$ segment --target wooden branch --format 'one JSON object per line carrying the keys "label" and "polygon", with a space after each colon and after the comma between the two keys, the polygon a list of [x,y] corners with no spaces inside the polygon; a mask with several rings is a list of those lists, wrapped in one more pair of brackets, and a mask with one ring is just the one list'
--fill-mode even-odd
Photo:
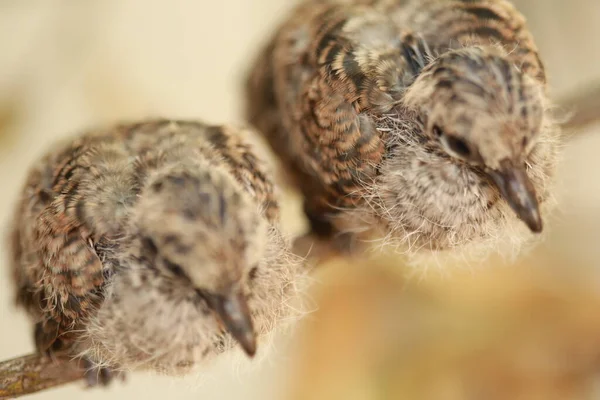
{"label": "wooden branch", "polygon": [[589,89],[582,91],[578,91],[570,95],[564,97],[558,101],[559,106],[566,111],[572,113],[571,117],[565,122],[564,127],[573,134],[580,132],[584,128],[596,122],[600,122],[600,83],[590,85]]}
{"label": "wooden branch", "polygon": [[32,354],[0,362],[0,399],[5,399],[14,398],[51,388],[83,379],[85,370],[80,363],[65,356],[57,355],[54,359],[40,354]]}

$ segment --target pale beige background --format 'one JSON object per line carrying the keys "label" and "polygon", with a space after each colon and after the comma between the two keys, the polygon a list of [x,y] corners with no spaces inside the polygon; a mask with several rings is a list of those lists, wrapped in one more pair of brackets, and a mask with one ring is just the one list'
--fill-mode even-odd
{"label": "pale beige background", "polygon": [[[1,0],[0,5],[0,188],[0,223],[5,226],[27,167],[55,139],[94,124],[150,116],[202,118],[211,122],[241,122],[239,85],[257,44],[292,5],[292,1],[278,0],[165,1],[151,0],[78,1],[68,0]],[[522,9],[529,18],[549,68],[550,78],[558,93],[585,85],[600,77],[600,33],[600,3],[596,0],[522,0]],[[89,399],[108,397],[129,398],[140,396],[150,399],[169,397],[184,399],[282,399],[289,357],[285,347],[291,336],[286,334],[276,341],[278,347],[270,353],[268,359],[251,366],[224,358],[203,375],[179,381],[142,374],[131,375],[127,385],[117,385],[108,391],[92,391],[84,394]],[[556,218],[546,249],[596,266],[600,257],[597,237],[600,233],[600,158],[600,132],[580,136],[568,145],[560,175],[562,214]],[[30,328],[27,319],[13,309],[6,268],[0,268],[0,360],[32,351]],[[32,396],[41,399],[75,399],[84,393],[76,385]],[[593,269],[589,279],[597,279],[600,275]],[[4,259],[6,250],[2,242],[0,253]]]}

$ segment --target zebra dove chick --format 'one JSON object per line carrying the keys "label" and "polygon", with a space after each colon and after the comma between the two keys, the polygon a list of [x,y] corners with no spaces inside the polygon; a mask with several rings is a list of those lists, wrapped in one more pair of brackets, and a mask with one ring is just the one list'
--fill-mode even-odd
{"label": "zebra dove chick", "polygon": [[294,316],[288,302],[296,295],[296,282],[302,271],[302,261],[289,252],[289,244],[279,228],[278,205],[267,170],[238,130],[188,121],[153,120],[135,124],[125,124],[93,132],[65,141],[52,150],[30,171],[13,224],[12,257],[18,304],[25,307],[36,323],[35,342],[40,352],[67,351],[102,369],[101,378],[108,370],[150,369],[171,374],[181,373],[238,343],[250,357],[257,350],[257,337],[271,331],[280,319]]}
{"label": "zebra dove chick", "polygon": [[380,239],[414,255],[417,250],[465,249],[472,246],[490,249],[503,238],[518,244],[531,236],[524,227],[537,233],[542,231],[543,217],[551,207],[551,186],[558,154],[558,129],[550,111],[543,64],[523,16],[506,0],[340,0],[316,1],[303,1],[277,31],[252,68],[247,83],[247,119],[259,129],[282,160],[305,198],[305,210],[316,236]]}

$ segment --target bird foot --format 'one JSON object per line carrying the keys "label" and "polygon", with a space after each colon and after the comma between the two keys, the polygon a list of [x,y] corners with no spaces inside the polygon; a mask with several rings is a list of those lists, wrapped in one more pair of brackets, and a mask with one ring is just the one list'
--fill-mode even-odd
{"label": "bird foot", "polygon": [[95,366],[90,360],[84,359],[82,364],[85,369],[84,379],[88,388],[99,387],[107,387],[117,378],[124,382],[126,373],[118,371],[119,372],[114,371],[109,368]]}

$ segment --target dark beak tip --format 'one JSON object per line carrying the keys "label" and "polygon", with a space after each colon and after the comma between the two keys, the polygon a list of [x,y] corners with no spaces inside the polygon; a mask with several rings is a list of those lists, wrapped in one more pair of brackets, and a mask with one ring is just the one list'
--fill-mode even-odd
{"label": "dark beak tip", "polygon": [[527,174],[524,166],[515,167],[512,163],[506,163],[498,170],[493,170],[487,171],[499,190],[501,195],[505,199],[521,221],[527,225],[531,232],[538,234],[542,232],[543,228],[543,224],[540,212],[540,208],[535,189]]}
{"label": "dark beak tip", "polygon": [[524,222],[532,233],[537,234],[542,233],[543,229],[543,221],[536,209],[529,209],[525,211],[521,210],[515,210],[520,220]]}
{"label": "dark beak tip", "polygon": [[239,343],[245,353],[252,358],[255,354],[257,350],[257,340],[249,309],[243,295],[237,294],[235,296],[223,297],[213,301],[214,308],[219,318],[227,330],[231,335],[235,341]]}
{"label": "dark beak tip", "polygon": [[527,224],[530,230],[534,233],[538,234],[542,233],[543,229],[543,224],[541,219],[537,219],[539,220],[531,221],[528,223]]}
{"label": "dark beak tip", "polygon": [[248,357],[252,358],[255,356],[257,349],[256,343],[255,345],[254,343],[250,346],[246,345],[242,345],[242,347],[244,351]]}
{"label": "dark beak tip", "polygon": [[520,218],[528,227],[532,233],[539,234],[543,231],[543,221],[539,211],[539,207],[536,202],[535,206],[531,206],[521,209],[516,210]]}
{"label": "dark beak tip", "polygon": [[235,337],[236,340],[240,345],[248,357],[253,358],[257,351],[257,345],[255,336],[252,334],[247,334],[239,337]]}

